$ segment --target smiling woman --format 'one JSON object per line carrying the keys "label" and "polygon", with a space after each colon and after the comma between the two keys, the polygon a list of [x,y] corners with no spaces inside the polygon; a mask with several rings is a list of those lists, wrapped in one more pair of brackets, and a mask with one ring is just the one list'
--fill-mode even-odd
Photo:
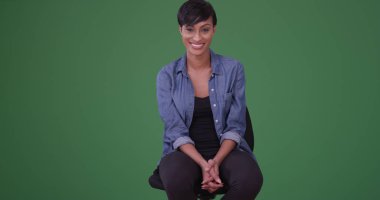
{"label": "smiling woman", "polygon": [[216,14],[212,6],[206,6],[207,4],[203,5],[202,9],[195,9],[191,7],[197,4],[187,4],[185,3],[180,9],[177,15],[180,34],[181,32],[183,42],[189,54],[198,55],[204,54],[204,51],[207,51],[210,45],[216,29],[217,19]]}
{"label": "smiling woman", "polygon": [[157,170],[159,178],[170,200],[179,200],[196,199],[199,193],[207,193],[212,195],[221,192],[225,193],[223,199],[243,200],[254,199],[260,191],[263,181],[262,173],[250,147],[244,137],[246,125],[245,79],[243,66],[236,60],[219,55],[210,50],[210,45],[216,30],[217,18],[214,10],[210,3],[202,0],[192,0],[184,3],[180,8],[177,15],[180,33],[186,50],[185,55],[162,68],[157,77],[157,97],[160,115],[165,127],[163,143],[163,154]]}
{"label": "smiling woman", "polygon": [[211,17],[204,21],[200,22],[192,26],[188,25],[184,25],[179,27],[179,29],[181,33],[183,42],[186,47],[189,51],[190,54],[196,55],[200,55],[206,51],[210,45],[212,40],[212,38],[215,32],[215,26],[213,26],[213,22]]}

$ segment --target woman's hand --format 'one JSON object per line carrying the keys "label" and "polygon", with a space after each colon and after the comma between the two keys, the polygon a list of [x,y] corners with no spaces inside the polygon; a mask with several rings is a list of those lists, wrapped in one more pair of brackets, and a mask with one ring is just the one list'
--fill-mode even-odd
{"label": "woman's hand", "polygon": [[208,184],[208,183],[213,181],[213,179],[210,173],[210,169],[211,170],[213,166],[208,163],[198,152],[193,144],[184,144],[179,147],[182,152],[183,152],[190,157],[201,167],[202,171],[202,176],[203,180],[202,181],[202,185],[204,184]]}
{"label": "woman's hand", "polygon": [[213,181],[213,179],[210,173],[211,167],[208,162],[204,162],[201,167],[202,171],[202,183],[201,183],[202,185],[207,184],[212,181]]}
{"label": "woman's hand", "polygon": [[222,182],[219,176],[219,166],[218,161],[217,163],[214,159],[210,159],[209,161],[208,159],[208,163],[210,166],[210,170],[209,172],[211,176],[215,181],[217,183],[221,184]]}
{"label": "woman's hand", "polygon": [[232,140],[228,139],[224,139],[222,143],[220,148],[218,152],[213,159],[208,160],[207,164],[208,164],[210,168],[209,168],[208,172],[212,179],[212,181],[207,182],[203,183],[202,181],[202,189],[208,190],[211,193],[224,186],[219,176],[219,168],[220,164],[224,159],[236,146],[236,142]]}
{"label": "woman's hand", "polygon": [[211,159],[207,162],[208,166],[204,168],[205,170],[202,169],[203,177],[202,185],[202,189],[207,190],[208,190],[208,192],[212,193],[219,189],[223,187],[223,184],[219,176],[219,164],[215,160]]}

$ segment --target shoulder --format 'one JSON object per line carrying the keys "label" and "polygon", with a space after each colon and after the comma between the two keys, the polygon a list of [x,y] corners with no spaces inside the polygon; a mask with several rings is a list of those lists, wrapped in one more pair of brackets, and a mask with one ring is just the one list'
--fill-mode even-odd
{"label": "shoulder", "polygon": [[218,54],[216,54],[216,56],[222,64],[233,66],[241,64],[237,59],[227,56]]}
{"label": "shoulder", "polygon": [[239,71],[244,71],[244,67],[242,63],[238,60],[234,58],[231,57],[218,54],[215,54],[215,59],[217,60],[218,64],[222,69],[222,71],[226,72],[228,74],[233,74]]}
{"label": "shoulder", "polygon": [[173,61],[168,64],[164,65],[159,71],[157,75],[157,79],[173,79],[173,77],[180,71],[181,59],[183,58],[179,58]]}

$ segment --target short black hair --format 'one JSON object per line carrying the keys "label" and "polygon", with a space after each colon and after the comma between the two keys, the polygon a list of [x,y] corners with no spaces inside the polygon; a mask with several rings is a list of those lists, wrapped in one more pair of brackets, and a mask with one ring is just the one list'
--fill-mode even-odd
{"label": "short black hair", "polygon": [[210,17],[212,17],[214,27],[217,23],[217,19],[216,14],[211,4],[208,2],[204,0],[189,0],[182,4],[182,5],[179,9],[177,15],[178,23],[181,27],[185,25],[191,26],[199,22],[207,20]]}

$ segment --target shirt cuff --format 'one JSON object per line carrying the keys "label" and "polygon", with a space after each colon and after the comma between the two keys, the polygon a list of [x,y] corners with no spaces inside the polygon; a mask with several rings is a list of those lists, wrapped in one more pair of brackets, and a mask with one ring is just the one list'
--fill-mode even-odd
{"label": "shirt cuff", "polygon": [[225,132],[224,135],[223,133],[220,141],[221,144],[225,139],[229,139],[234,141],[238,144],[236,145],[239,146],[241,141],[241,137],[238,133],[231,131],[227,131],[229,132]]}
{"label": "shirt cuff", "polygon": [[187,144],[193,144],[194,146],[194,142],[190,137],[186,136],[182,136],[182,137],[177,138],[173,144],[173,148],[176,149],[182,145]]}

